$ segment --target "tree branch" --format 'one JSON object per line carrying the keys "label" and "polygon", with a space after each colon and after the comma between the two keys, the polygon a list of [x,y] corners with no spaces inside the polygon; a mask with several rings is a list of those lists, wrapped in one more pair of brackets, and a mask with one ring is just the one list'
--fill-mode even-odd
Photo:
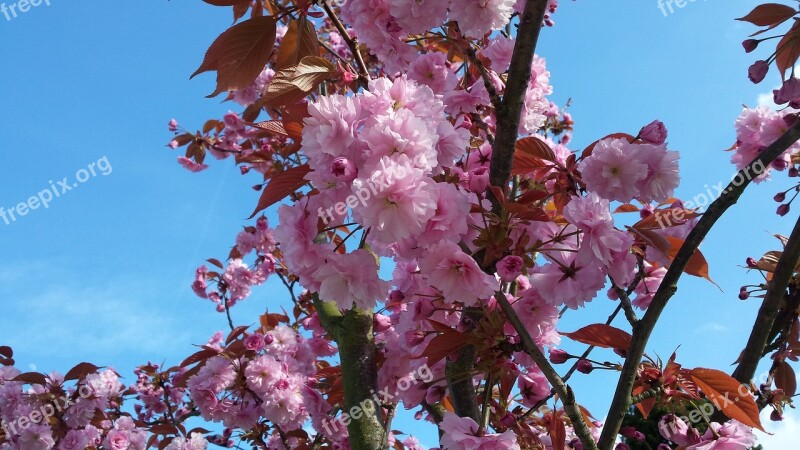
{"label": "tree branch", "polygon": [[369,71],[361,53],[358,42],[356,39],[349,34],[346,28],[336,14],[331,8],[327,0],[322,0],[320,3],[328,16],[339,33],[347,44],[355,60],[358,67],[360,84],[365,88],[367,87],[371,78],[370,77]]}
{"label": "tree branch", "polygon": [[370,404],[376,413],[364,413],[357,419],[352,416],[347,426],[350,446],[352,450],[381,450],[387,447],[382,406],[373,401],[373,393],[377,391],[377,375],[376,352],[373,331],[373,312],[354,308],[344,313],[339,312],[336,303],[321,300],[318,295],[314,293],[314,302],[320,322],[326,330],[333,336],[339,347],[344,395],[344,411],[348,412],[358,407],[364,410],[364,405]]}
{"label": "tree branch", "polygon": [[515,45],[513,53],[502,103],[501,107],[495,111],[497,128],[490,166],[490,184],[504,189],[510,177],[513,159],[514,150],[517,138],[522,108],[530,80],[532,62],[544,19],[548,0],[527,0],[523,12],[520,16]]}
{"label": "tree branch", "polygon": [[533,340],[524,325],[503,293],[499,291],[495,296],[507,318],[521,338],[523,349],[536,363],[555,390],[564,405],[564,410],[571,421],[576,434],[586,450],[597,450],[598,448],[585,421],[571,388],[566,385]]}
{"label": "tree branch", "polygon": [[796,223],[788,240],[771,279],[768,285],[768,290],[757,315],[755,323],[744,351],[741,357],[741,362],[731,375],[741,383],[749,383],[754,376],[768,341],[770,331],[775,323],[779,310],[785,299],[788,285],[800,260],[800,218]]}
{"label": "tree branch", "polygon": [[798,121],[774,143],[762,151],[756,159],[738,173],[719,198],[712,203],[689,234],[671,264],[643,318],[633,327],[633,339],[604,425],[599,444],[600,450],[611,450],[629,405],[630,397],[636,374],[650,336],[667,303],[677,290],[677,284],[690,259],[702,241],[717,221],[738,199],[752,180],[765,171],[768,165],[800,138],[800,121]]}

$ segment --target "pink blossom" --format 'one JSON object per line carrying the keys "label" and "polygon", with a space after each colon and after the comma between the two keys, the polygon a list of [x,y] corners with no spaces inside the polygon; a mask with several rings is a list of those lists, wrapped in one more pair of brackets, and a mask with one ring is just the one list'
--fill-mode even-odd
{"label": "pink blossom", "polygon": [[442,241],[436,245],[429,247],[427,254],[420,260],[420,267],[423,273],[427,275],[432,286],[440,290],[447,302],[461,302],[468,306],[476,306],[481,299],[488,299],[500,287],[495,278],[483,272],[473,258],[462,251],[456,243],[446,241]]}
{"label": "pink blossom", "polygon": [[605,272],[594,263],[581,263],[576,260],[576,255],[571,252],[553,252],[548,255],[552,262],[541,267],[531,277],[531,283],[545,301],[553,305],[565,305],[572,309],[576,309],[595,297],[596,293],[605,285]]}
{"label": "pink blossom", "polygon": [[645,275],[634,291],[636,293],[636,297],[631,304],[643,310],[648,308],[663,279],[667,272],[667,269],[659,266],[655,267],[645,262]]}
{"label": "pink blossom", "polygon": [[451,8],[451,18],[457,21],[460,30],[463,34],[471,37],[480,38],[492,30],[498,29],[506,25],[510,20],[516,0],[453,0]]}
{"label": "pink blossom", "polygon": [[383,300],[389,292],[389,284],[378,277],[378,266],[374,256],[364,249],[360,249],[350,253],[342,255],[333,253],[327,256],[313,276],[320,284],[319,295],[326,300],[335,301],[342,310],[352,309],[353,305],[363,309],[371,309],[377,304],[377,300]]}
{"label": "pink blossom", "polygon": [[449,0],[389,0],[390,10],[393,17],[397,20],[397,24],[408,34],[423,34],[427,31],[442,25],[446,18],[449,4]]}
{"label": "pink blossom", "polygon": [[208,168],[208,165],[198,163],[188,158],[182,156],[178,158],[179,164],[188,170],[192,172],[200,172]]}
{"label": "pink blossom", "polygon": [[500,73],[507,71],[511,61],[515,41],[510,38],[502,36],[497,36],[492,38],[489,43],[480,53],[491,61],[491,67],[495,72]]}
{"label": "pink blossom", "polygon": [[648,176],[648,166],[635,158],[636,149],[624,139],[607,138],[598,142],[590,156],[579,163],[579,169],[587,186],[588,190],[595,192],[604,199],[628,202],[639,194],[639,183]]}
{"label": "pink blossom", "polygon": [[512,282],[520,275],[523,267],[523,260],[520,256],[510,255],[503,258],[497,265],[497,274],[504,282]]}
{"label": "pink blossom", "polygon": [[648,172],[646,177],[637,183],[639,193],[638,198],[643,202],[648,203],[654,200],[662,203],[672,197],[674,190],[678,185],[680,180],[678,169],[679,154],[674,151],[668,151],[664,145],[640,144],[635,146],[636,151],[633,157],[648,167]]}
{"label": "pink blossom", "polygon": [[[418,83],[426,85],[431,88],[434,93],[438,94],[442,94],[455,88],[458,82],[458,78],[448,64],[446,55],[440,52],[429,52],[421,55],[409,65],[408,77]],[[414,3],[417,0],[409,0]]]}
{"label": "pink blossom", "polygon": [[468,417],[462,418],[454,413],[447,412],[443,420],[439,425],[443,432],[441,440],[441,444],[444,450],[518,450],[520,449],[513,431],[509,430],[501,434],[485,434],[481,436],[476,436],[479,429],[478,424],[472,419]]}
{"label": "pink blossom", "polygon": [[404,154],[397,158],[391,159],[387,157],[381,159],[376,170],[366,178],[357,178],[353,184],[353,192],[360,198],[367,198],[364,206],[355,208],[353,213],[363,226],[371,228],[370,237],[380,242],[390,243],[419,235],[424,229],[426,223],[435,213],[436,205],[433,190],[433,181],[423,175],[422,170],[412,166],[411,162]]}
{"label": "pink blossom", "polygon": [[522,399],[521,403],[528,407],[532,407],[540,401],[548,397],[551,391],[551,387],[547,379],[541,371],[534,366],[526,373],[521,374],[518,380],[518,386]]}

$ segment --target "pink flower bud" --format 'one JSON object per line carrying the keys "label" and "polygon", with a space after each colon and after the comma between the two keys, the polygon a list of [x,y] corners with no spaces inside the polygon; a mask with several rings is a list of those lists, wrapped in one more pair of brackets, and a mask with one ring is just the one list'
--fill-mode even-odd
{"label": "pink flower bud", "polygon": [[551,363],[556,364],[562,364],[566,362],[570,359],[571,355],[565,351],[558,349],[550,349],[549,354],[549,359]]}
{"label": "pink flower bud", "polygon": [[750,66],[748,73],[749,78],[753,83],[757,84],[764,80],[769,70],[769,63],[763,60],[759,60]]}
{"label": "pink flower bud", "polygon": [[746,263],[749,268],[756,268],[757,266],[757,262],[754,258],[750,257],[749,256],[746,260]]}
{"label": "pink flower bud", "polygon": [[774,200],[779,203],[782,203],[784,200],[785,202],[786,194],[785,192],[780,192],[782,193],[779,193],[774,196]]}
{"label": "pink flower bud", "polygon": [[382,314],[375,314],[373,318],[375,332],[384,332],[392,327],[391,318]]}
{"label": "pink flower bud", "polygon": [[171,132],[177,131],[178,127],[178,123],[176,119],[170,119],[168,127],[169,127],[169,131],[173,131]]}
{"label": "pink flower bud", "polygon": [[593,365],[590,361],[583,359],[582,359],[578,362],[577,366],[577,370],[582,373],[587,374],[591,373],[594,369]]}
{"label": "pink flower bud", "polygon": [[748,39],[744,41],[743,40],[742,44],[747,54],[755,50],[758,46],[760,42],[759,40],[753,39]]}
{"label": "pink flower bud", "polygon": [[790,210],[790,205],[788,204],[781,204],[777,209],[777,214],[781,216],[785,216]]}
{"label": "pink flower bud", "polygon": [[666,127],[661,121],[655,120],[641,129],[639,136],[641,140],[647,143],[658,145],[662,144],[666,141],[668,134]]}

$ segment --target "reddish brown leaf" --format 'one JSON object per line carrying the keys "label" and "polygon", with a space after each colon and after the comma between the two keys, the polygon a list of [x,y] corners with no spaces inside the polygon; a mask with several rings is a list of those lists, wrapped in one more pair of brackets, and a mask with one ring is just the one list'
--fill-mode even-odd
{"label": "reddish brown leaf", "polygon": [[699,217],[700,214],[693,210],[673,208],[655,210],[648,216],[633,225],[634,228],[641,230],[647,229],[651,230],[668,228],[683,224],[687,220]]}
{"label": "reddish brown leaf", "polygon": [[226,337],[225,345],[228,345],[233,341],[245,333],[245,331],[250,327],[248,326],[241,326],[234,328],[229,334],[227,338]]}
{"label": "reddish brown leaf", "polygon": [[221,269],[224,269],[224,264],[223,266],[222,262],[217,259],[213,258],[209,258],[211,259],[207,259],[207,262]]}
{"label": "reddish brown leaf", "polygon": [[776,26],[784,22],[792,17],[798,12],[797,9],[786,5],[774,3],[770,3],[757,6],[747,15],[736,20],[749,22],[757,26]]}
{"label": "reddish brown leaf", "polygon": [[471,342],[470,336],[464,333],[452,330],[449,326],[447,331],[443,332],[431,340],[425,350],[420,356],[427,357],[427,364],[431,366],[467,345]]}
{"label": "reddish brown leaf", "polygon": [[283,199],[296,191],[307,182],[304,178],[310,171],[310,167],[306,164],[288,169],[272,177],[268,185],[264,188],[257,206],[253,213],[249,218],[252,219],[260,212]]}
{"label": "reddish brown leaf", "polygon": [[276,59],[276,70],[283,69],[297,65],[305,56],[319,56],[319,44],[314,25],[304,17],[298,20],[294,20],[289,23],[287,32],[281,42]]}
{"label": "reddish brown leaf", "polygon": [[85,362],[78,364],[68,371],[64,378],[65,381],[76,380],[80,380],[84,379],[88,375],[97,372],[99,368],[93,364]]}
{"label": "reddish brown leaf", "polygon": [[11,380],[33,385],[35,384],[45,386],[47,383],[47,379],[44,374],[33,372],[26,372],[28,373],[23,373],[17,376]]}
{"label": "reddish brown leaf", "polygon": [[[647,418],[652,410],[656,403],[655,398],[651,398],[639,402],[635,405],[645,419]],[[638,386],[633,389],[632,394],[634,396],[638,396],[644,392],[644,386]]]}
{"label": "reddish brown leaf", "polygon": [[687,372],[710,401],[729,418],[737,420],[748,426],[764,431],[760,422],[758,405],[750,394],[742,395],[746,390],[739,382],[724,372],[712,369],[697,368]]}
{"label": "reddish brown leaf", "polygon": [[219,354],[219,352],[215,350],[209,349],[203,349],[186,358],[180,365],[180,367],[186,367],[193,364],[203,361]]}
{"label": "reddish brown leaf", "polygon": [[549,145],[540,138],[531,136],[533,137],[528,137],[518,140],[515,146],[515,152],[520,152],[548,162],[556,162],[556,157]]}
{"label": "reddish brown leaf", "polygon": [[11,347],[5,346],[0,346],[0,355],[5,357],[8,358],[12,358],[13,356],[13,351]]}
{"label": "reddish brown leaf", "polygon": [[337,71],[334,65],[324,58],[316,56],[306,56],[295,66],[277,71],[267,88],[265,94],[261,100],[260,105],[276,108],[287,105],[291,105],[302,99],[315,89],[320,83],[336,75]]}
{"label": "reddish brown leaf", "polygon": [[[683,271],[691,275],[704,278],[713,283],[709,275],[709,267],[705,258],[700,250],[696,248],[685,269]],[[664,236],[670,245],[667,255],[670,260],[674,260],[674,259],[684,242],[683,240],[669,236]]]}
{"label": "reddish brown leaf", "polygon": [[555,413],[548,414],[548,434],[550,435],[552,443],[552,448],[555,450],[564,450],[566,443],[566,429],[564,423]]}
{"label": "reddish brown leaf", "polygon": [[775,62],[781,74],[794,67],[800,57],[800,21],[795,19],[795,22],[787,34],[777,43]]}
{"label": "reddish brown leaf", "polygon": [[571,333],[560,333],[563,335],[582,343],[598,347],[615,349],[627,351],[630,346],[632,338],[630,334],[622,330],[609,325],[601,324],[593,324]]}
{"label": "reddish brown leaf", "polygon": [[242,89],[251,85],[263,70],[270,58],[276,37],[276,19],[271,16],[262,16],[250,19],[235,25],[220,35],[209,48],[201,65],[191,77],[207,71],[217,71],[217,89],[208,97],[213,97],[224,91]]}
{"label": "reddish brown leaf", "polygon": [[619,206],[612,212],[615,213],[622,213],[639,212],[640,210],[639,208],[634,205],[626,203]]}
{"label": "reddish brown leaf", "polygon": [[264,130],[270,133],[282,136],[288,137],[289,135],[283,124],[283,122],[279,120],[268,120],[263,122],[253,123],[249,124],[250,126]]}
{"label": "reddish brown leaf", "polygon": [[795,395],[797,388],[796,374],[793,368],[784,360],[778,367],[775,377],[775,383],[778,388],[783,390],[787,397],[792,397]]}

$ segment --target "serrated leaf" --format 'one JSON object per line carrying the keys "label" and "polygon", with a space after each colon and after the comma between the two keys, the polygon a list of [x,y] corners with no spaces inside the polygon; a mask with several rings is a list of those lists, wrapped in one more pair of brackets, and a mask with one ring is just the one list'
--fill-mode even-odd
{"label": "serrated leaf", "polygon": [[629,349],[633,337],[628,333],[622,330],[612,326],[603,324],[594,324],[581,328],[580,330],[570,333],[559,333],[579,342],[597,347],[615,349],[625,351]]}
{"label": "serrated leaf", "polygon": [[217,71],[217,89],[208,97],[213,97],[224,91],[243,89],[251,85],[263,70],[270,58],[276,38],[276,19],[271,16],[260,16],[245,21],[235,25],[220,35],[209,48],[201,65],[191,78],[203,72],[212,71]]}
{"label": "serrated leaf", "polygon": [[39,385],[45,386],[47,383],[47,379],[44,374],[33,372],[26,372],[28,373],[23,373],[17,376],[10,381],[22,382],[27,384],[34,385],[34,384]]}
{"label": "serrated leaf", "polygon": [[298,190],[301,187],[308,182],[304,178],[311,170],[307,164],[288,169],[274,176],[264,189],[259,200],[257,207],[249,218],[252,219],[260,212]]}
{"label": "serrated leaf", "polygon": [[64,378],[65,381],[76,380],[80,380],[84,379],[88,375],[96,372],[101,368],[90,363],[85,362],[78,364],[68,371]]}
{"label": "serrated leaf", "polygon": [[758,406],[752,396],[740,394],[741,386],[739,382],[724,372],[712,369],[697,368],[687,372],[710,401],[729,418],[737,420],[748,426],[764,431],[763,427],[760,422]]}
{"label": "serrated leaf", "polygon": [[736,20],[749,22],[757,26],[770,26],[774,27],[784,22],[798,13],[797,9],[786,5],[774,3],[770,3],[757,6],[747,15]]}
{"label": "serrated leaf", "polygon": [[278,70],[297,65],[305,56],[319,56],[319,44],[314,25],[304,17],[298,20],[294,20],[289,23],[287,31],[282,41],[276,57],[276,68]]}

